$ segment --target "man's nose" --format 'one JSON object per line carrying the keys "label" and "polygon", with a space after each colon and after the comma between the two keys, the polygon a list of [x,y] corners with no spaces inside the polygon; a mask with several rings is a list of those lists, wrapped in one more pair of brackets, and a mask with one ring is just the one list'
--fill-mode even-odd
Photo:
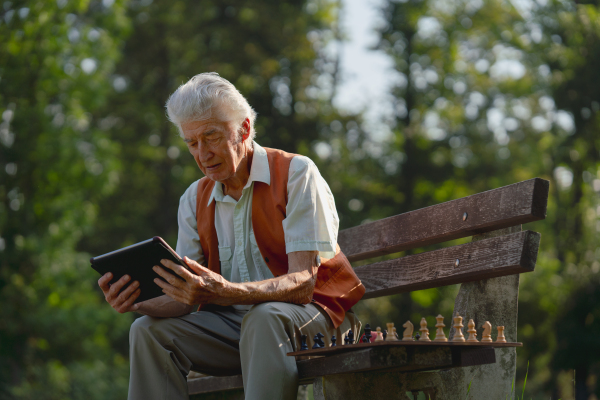
{"label": "man's nose", "polygon": [[201,142],[198,142],[198,154],[199,160],[203,163],[211,159],[214,155],[210,150],[206,144],[202,144]]}

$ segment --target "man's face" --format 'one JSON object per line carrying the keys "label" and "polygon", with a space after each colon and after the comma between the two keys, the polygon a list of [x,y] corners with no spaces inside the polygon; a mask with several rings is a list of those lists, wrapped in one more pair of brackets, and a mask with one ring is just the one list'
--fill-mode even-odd
{"label": "man's face", "polygon": [[[206,120],[183,123],[181,126],[184,136],[184,140],[202,172],[210,179],[215,181],[224,182],[234,177],[245,154],[243,137],[237,128],[232,122],[224,122],[215,118],[211,118]],[[245,120],[243,127],[247,124]]]}

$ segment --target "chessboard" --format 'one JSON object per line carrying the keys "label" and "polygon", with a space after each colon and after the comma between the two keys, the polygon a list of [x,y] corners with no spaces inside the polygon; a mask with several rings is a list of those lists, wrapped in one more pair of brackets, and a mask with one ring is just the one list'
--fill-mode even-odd
{"label": "chessboard", "polygon": [[449,347],[466,347],[479,348],[484,347],[493,348],[520,347],[524,345],[519,342],[507,342],[503,343],[489,342],[479,342],[475,343],[465,342],[437,342],[403,341],[381,341],[369,343],[357,343],[349,345],[344,345],[328,347],[291,352],[287,353],[288,356],[320,356],[324,357],[347,352],[369,348],[394,347],[403,346],[407,347],[424,346],[436,348]]}

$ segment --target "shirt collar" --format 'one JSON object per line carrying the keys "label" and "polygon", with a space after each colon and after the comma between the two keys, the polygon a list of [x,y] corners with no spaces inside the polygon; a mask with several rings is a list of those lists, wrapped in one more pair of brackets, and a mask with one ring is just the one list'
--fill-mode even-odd
{"label": "shirt collar", "polygon": [[[254,141],[252,143],[254,152],[253,157],[252,164],[248,181],[244,189],[248,188],[255,181],[263,182],[270,185],[270,172],[268,159],[266,150]],[[215,182],[211,195],[208,201],[207,208],[211,204],[213,200],[219,201],[223,201],[224,197],[221,182]]]}

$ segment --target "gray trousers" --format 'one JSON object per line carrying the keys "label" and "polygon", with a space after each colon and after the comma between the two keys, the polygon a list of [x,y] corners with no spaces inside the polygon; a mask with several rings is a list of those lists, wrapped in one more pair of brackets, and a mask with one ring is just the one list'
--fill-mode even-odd
{"label": "gray trousers", "polygon": [[312,347],[314,337],[319,331],[325,335],[324,342],[329,346],[331,335],[335,334],[340,345],[344,334],[350,329],[360,333],[360,323],[353,313],[348,312],[342,325],[335,330],[330,319],[319,306],[313,304],[299,305],[277,302],[257,304],[247,312],[228,307],[211,306],[207,309],[176,318],[156,318],[145,316],[138,319],[133,323],[130,332],[130,367],[129,400],[176,400],[189,398],[186,377],[191,370],[214,376],[243,375],[245,398],[251,400],[282,399],[296,400],[298,385],[298,375],[295,358],[285,354],[300,348],[300,336],[305,333],[308,337],[307,343]]}

